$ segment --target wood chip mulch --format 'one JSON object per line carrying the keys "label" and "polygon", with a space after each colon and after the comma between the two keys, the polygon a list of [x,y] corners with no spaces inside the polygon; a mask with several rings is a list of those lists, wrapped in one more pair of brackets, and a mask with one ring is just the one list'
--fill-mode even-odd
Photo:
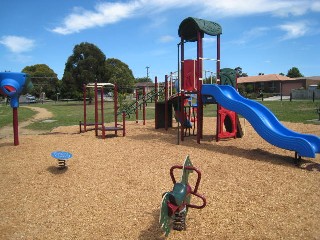
{"label": "wood chip mulch", "polygon": [[[240,120],[245,133],[244,138],[223,140],[215,143],[215,118],[205,118],[203,139],[200,145],[196,143],[196,137],[189,137],[177,146],[177,132],[175,127],[166,131],[162,129],[154,129],[154,121],[148,121],[145,126],[131,122],[127,122],[127,137],[108,137],[104,140],[95,136],[94,131],[78,134],[78,126],[68,127],[60,127],[47,134],[35,135],[20,135],[20,146],[13,146],[13,136],[0,139],[0,239],[165,239],[158,223],[162,193],[172,190],[173,185],[169,174],[170,166],[181,165],[188,154],[193,165],[202,171],[202,180],[198,191],[206,197],[207,205],[203,210],[190,209],[187,216],[187,231],[171,231],[168,239],[320,239],[320,155],[313,159],[304,159],[298,167],[293,164],[294,153],[273,146],[263,140],[245,120]],[[320,135],[320,125],[288,123],[283,123],[289,128],[295,131]],[[59,171],[56,160],[49,155],[54,151],[68,151],[74,155],[67,162],[68,168]]]}

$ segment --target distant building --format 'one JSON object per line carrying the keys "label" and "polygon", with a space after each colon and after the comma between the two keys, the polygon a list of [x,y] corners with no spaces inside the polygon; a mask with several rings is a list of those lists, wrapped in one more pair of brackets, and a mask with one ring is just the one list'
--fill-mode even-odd
{"label": "distant building", "polygon": [[254,92],[262,91],[268,93],[272,93],[281,94],[286,96],[290,96],[291,90],[296,89],[307,89],[311,85],[318,85],[320,82],[320,76],[309,77],[291,78],[282,75],[276,74],[267,74],[265,75],[251,76],[238,78],[238,84],[244,84],[245,87],[251,83]]}
{"label": "distant building", "polygon": [[134,94],[136,93],[136,89],[143,89],[145,86],[145,89],[146,93],[147,93],[153,90],[154,88],[154,86],[155,84],[151,82],[139,82],[135,84]]}

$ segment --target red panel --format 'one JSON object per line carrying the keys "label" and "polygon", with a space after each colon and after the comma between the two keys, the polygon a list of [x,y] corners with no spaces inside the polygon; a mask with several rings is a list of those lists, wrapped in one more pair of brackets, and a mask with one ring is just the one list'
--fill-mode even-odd
{"label": "red panel", "polygon": [[184,84],[183,89],[186,91],[195,91],[197,88],[197,80],[198,76],[197,65],[197,61],[195,60],[184,60]]}
{"label": "red panel", "polygon": [[13,87],[9,85],[5,85],[4,88],[9,92],[16,92],[16,88]]}
{"label": "red panel", "polygon": [[[219,139],[228,138],[236,138],[237,129],[236,122],[236,113],[232,111],[226,109],[221,106],[219,106],[218,115],[219,113],[220,117],[218,123],[219,124],[218,141]],[[226,117],[230,117],[229,118],[231,122],[231,126],[229,126],[231,131],[227,131],[224,127]]]}

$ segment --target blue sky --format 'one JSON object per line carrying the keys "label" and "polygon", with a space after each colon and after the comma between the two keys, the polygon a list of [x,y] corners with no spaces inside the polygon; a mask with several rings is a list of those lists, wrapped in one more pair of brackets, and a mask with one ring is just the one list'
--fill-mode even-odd
{"label": "blue sky", "polygon": [[[57,0],[53,1],[39,0],[4,0],[1,5],[0,12],[0,71],[15,71],[19,72],[26,66],[37,64],[46,64],[58,74],[58,79],[62,78],[66,61],[71,54],[75,45],[84,42],[94,43],[109,58],[117,58],[129,65],[135,77],[145,77],[149,66],[149,75],[152,79],[156,76],[163,81],[164,75],[177,70],[177,59],[178,27],[182,20],[188,17],[200,18],[219,23],[222,27],[221,46],[221,67],[234,68],[240,66],[250,76],[256,75],[261,72],[266,74],[277,73],[286,73],[291,67],[298,67],[301,73],[307,76],[320,76],[320,0],[156,0],[130,0],[126,1],[82,0]],[[204,43],[204,58],[216,58],[216,42],[215,37],[205,36]],[[196,58],[196,47],[194,43],[187,43],[185,47],[186,58]],[[215,71],[215,63],[208,61],[205,65],[205,70]]]}

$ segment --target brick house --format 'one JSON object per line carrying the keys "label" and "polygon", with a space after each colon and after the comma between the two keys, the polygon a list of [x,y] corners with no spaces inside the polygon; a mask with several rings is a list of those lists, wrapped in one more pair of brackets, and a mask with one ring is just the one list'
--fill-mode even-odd
{"label": "brick house", "polygon": [[282,75],[276,74],[267,74],[265,75],[254,76],[242,77],[238,78],[238,84],[244,84],[245,87],[250,84],[252,85],[254,93],[260,91],[260,88],[263,92],[270,93],[281,94],[286,96],[290,96],[291,90],[296,89],[302,89],[300,88],[307,89],[311,85],[318,85],[320,82],[320,76],[308,77],[294,78],[290,78]]}

